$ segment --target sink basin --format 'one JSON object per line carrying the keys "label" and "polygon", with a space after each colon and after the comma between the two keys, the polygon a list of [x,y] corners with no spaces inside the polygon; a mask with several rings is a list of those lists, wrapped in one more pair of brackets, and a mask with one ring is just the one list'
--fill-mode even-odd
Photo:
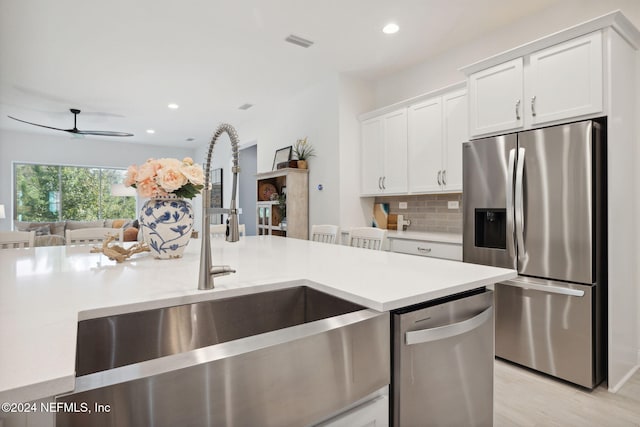
{"label": "sink basin", "polygon": [[76,377],[118,367],[247,337],[357,311],[364,307],[305,286],[291,288],[144,311],[81,321],[78,326],[76,362]]}
{"label": "sink basin", "polygon": [[377,392],[390,383],[390,314],[378,312],[305,286],[295,287],[81,321],[78,325],[75,389],[72,393],[56,397],[56,401],[73,407],[87,405],[93,411],[64,411],[56,414],[56,426],[172,426],[179,425],[298,426],[313,425]]}

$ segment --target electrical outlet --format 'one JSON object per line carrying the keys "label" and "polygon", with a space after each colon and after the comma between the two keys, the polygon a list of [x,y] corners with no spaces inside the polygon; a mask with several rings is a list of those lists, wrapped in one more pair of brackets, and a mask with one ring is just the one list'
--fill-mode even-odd
{"label": "electrical outlet", "polygon": [[459,201],[448,201],[448,209],[459,209]]}
{"label": "electrical outlet", "polygon": [[407,209],[407,202],[399,202],[398,208],[401,209]]}

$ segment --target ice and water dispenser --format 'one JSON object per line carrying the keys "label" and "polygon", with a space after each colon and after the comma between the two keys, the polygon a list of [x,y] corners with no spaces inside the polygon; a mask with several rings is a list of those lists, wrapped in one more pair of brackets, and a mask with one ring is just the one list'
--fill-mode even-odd
{"label": "ice and water dispenser", "polygon": [[506,249],[506,237],[507,221],[506,209],[481,209],[475,208],[475,246],[479,247],[499,249]]}

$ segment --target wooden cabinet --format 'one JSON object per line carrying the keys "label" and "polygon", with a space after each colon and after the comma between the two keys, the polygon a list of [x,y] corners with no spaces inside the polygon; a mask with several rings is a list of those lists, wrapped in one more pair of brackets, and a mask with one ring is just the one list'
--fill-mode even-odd
{"label": "wooden cabinet", "polygon": [[[308,179],[308,169],[299,169],[287,168],[257,175],[257,235],[278,235],[308,240],[309,224]],[[274,193],[278,195],[286,194],[285,209],[283,213],[279,200],[270,200],[269,195]]]}
{"label": "wooden cabinet", "polygon": [[422,193],[462,191],[462,143],[468,140],[467,130],[468,128],[466,90],[462,89],[446,93],[409,106],[408,114],[408,191],[413,194]]}
{"label": "wooden cabinet", "polygon": [[396,194],[407,193],[407,111],[405,107],[382,115],[364,120],[361,125],[361,195]]}
{"label": "wooden cabinet", "polygon": [[468,78],[469,88],[469,123],[471,136],[477,136],[514,131],[597,113],[603,112],[603,52],[601,31],[597,31],[470,74]]}

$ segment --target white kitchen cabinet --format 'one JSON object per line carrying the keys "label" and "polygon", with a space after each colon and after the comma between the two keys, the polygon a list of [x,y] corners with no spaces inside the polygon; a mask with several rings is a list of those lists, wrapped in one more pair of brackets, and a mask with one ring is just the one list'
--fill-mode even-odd
{"label": "white kitchen cabinet", "polygon": [[456,91],[443,95],[443,147],[444,151],[443,166],[443,191],[449,192],[462,191],[462,151],[463,143],[469,140],[468,127],[468,111],[467,92],[466,89]]}
{"label": "white kitchen cabinet", "polygon": [[361,157],[361,192],[364,194],[376,194],[382,192],[381,180],[384,170],[383,154],[384,150],[382,125],[383,127],[383,117],[375,117],[362,122],[361,127],[361,138],[362,142]]}
{"label": "white kitchen cabinet", "polygon": [[392,194],[401,194],[407,192],[407,108],[403,108],[363,121],[361,127],[362,138],[361,175],[361,191],[363,195]]}
{"label": "white kitchen cabinet", "polygon": [[442,121],[443,123],[442,100],[439,96],[410,106],[408,110],[408,179],[409,193],[422,193],[437,192],[441,190],[441,181],[443,158]]}
{"label": "white kitchen cabinet", "polygon": [[596,31],[473,73],[468,76],[469,90],[469,114],[470,136],[477,136],[502,133],[535,127],[541,125],[603,112],[603,60],[602,31]]}
{"label": "white kitchen cabinet", "polygon": [[602,35],[599,31],[531,54],[526,76],[528,101],[526,118],[534,125],[603,111],[603,69]]}
{"label": "white kitchen cabinet", "polygon": [[450,92],[409,106],[408,115],[408,153],[409,193],[426,193],[462,191],[462,143],[468,140],[466,89]]}
{"label": "white kitchen cabinet", "polygon": [[389,238],[389,250],[393,252],[422,256],[462,261],[462,245],[458,243],[450,243],[421,240],[403,239]]}
{"label": "white kitchen cabinet", "polygon": [[491,133],[519,129],[524,125],[522,104],[523,100],[523,57],[512,60],[475,73],[469,76],[469,118],[470,134],[474,136]]}

